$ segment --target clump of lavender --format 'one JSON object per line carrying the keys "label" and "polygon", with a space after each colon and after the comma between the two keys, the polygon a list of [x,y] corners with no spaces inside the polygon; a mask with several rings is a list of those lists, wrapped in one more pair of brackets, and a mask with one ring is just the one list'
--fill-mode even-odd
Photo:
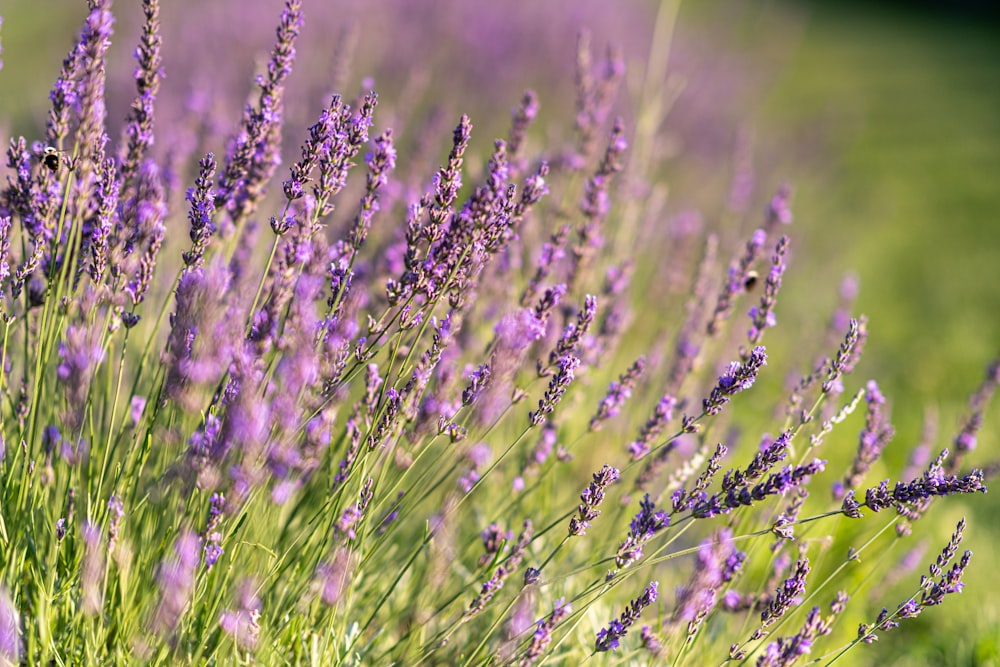
{"label": "clump of lavender", "polygon": [[[307,45],[312,23],[298,0],[287,0],[262,31],[272,41],[250,86],[211,80],[170,57],[173,6],[142,0],[137,34],[120,35],[108,0],[94,0],[57,76],[35,136],[9,136],[0,195],[0,480],[0,664],[275,664],[308,660],[323,664],[582,664],[591,653],[615,650],[637,662],[649,654],[696,665],[736,659],[783,665],[819,650],[820,642],[859,644],[960,591],[969,556],[954,561],[964,522],[912,598],[856,633],[836,627],[847,598],[839,595],[827,616],[807,601],[831,593],[841,570],[851,567],[853,582],[884,580],[884,560],[860,556],[902,540],[939,497],[985,492],[992,468],[966,465],[978,452],[1000,365],[991,364],[948,451],[930,438],[913,458],[919,475],[897,475],[881,455],[893,439],[886,402],[875,382],[854,377],[869,329],[846,290],[824,340],[801,339],[788,351],[772,332],[794,235],[789,187],[762,197],[743,133],[732,185],[720,195],[749,228],[708,228],[708,215],[666,210],[656,147],[664,144],[655,93],[667,73],[651,69],[645,101],[631,108],[619,95],[628,54],[614,46],[595,58],[589,32],[547,45],[575,60],[575,118],[558,118],[557,82],[518,94],[502,139],[479,132],[493,120],[463,113],[426,54],[353,85],[352,56],[366,64],[371,35],[317,29],[332,45]],[[489,6],[456,2],[444,13],[484,48],[497,47]],[[530,31],[564,18],[544,5],[510,13]],[[136,41],[134,69],[119,81],[111,41]],[[260,21],[250,0],[227,18],[249,38]],[[396,26],[432,20],[402,3],[387,16]],[[847,553],[828,578],[806,577],[812,564]],[[601,6],[597,15],[626,21],[634,10]],[[634,600],[621,593],[637,576],[650,583]],[[187,25],[195,45],[215,49],[198,24]],[[676,245],[661,251],[657,235],[663,218]],[[235,48],[219,69],[248,63]],[[795,373],[785,397],[772,379]],[[318,28],[338,12],[316,8]],[[183,80],[183,105],[167,94]]]}

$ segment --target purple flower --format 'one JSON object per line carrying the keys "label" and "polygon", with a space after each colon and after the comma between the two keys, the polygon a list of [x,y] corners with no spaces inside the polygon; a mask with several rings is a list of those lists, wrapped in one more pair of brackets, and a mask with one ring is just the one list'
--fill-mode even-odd
{"label": "purple flower", "polygon": [[223,535],[217,529],[223,518],[225,506],[225,496],[220,493],[214,493],[211,497],[205,529],[202,533],[204,559],[206,570],[210,571],[225,551],[221,545]]}
{"label": "purple flower", "polygon": [[575,127],[578,137],[577,151],[566,158],[569,169],[580,169],[593,155],[596,149],[597,132],[607,116],[616,90],[624,72],[624,66],[621,61],[621,54],[610,50],[606,60],[602,65],[603,72],[596,78],[592,61],[591,36],[589,30],[581,29],[577,36],[576,81],[576,120]]}
{"label": "purple flower", "polygon": [[119,204],[119,198],[121,181],[117,174],[117,169],[113,160],[107,159],[102,162],[98,171],[98,191],[97,196],[98,202],[98,211],[96,223],[92,231],[92,235],[89,240],[92,259],[90,269],[90,274],[94,281],[99,283],[104,279],[109,257],[109,238],[112,232],[113,225],[117,222],[117,208]]}
{"label": "purple flower", "polygon": [[733,260],[728,272],[726,282],[718,296],[717,303],[705,330],[709,336],[714,337],[722,330],[722,325],[732,312],[735,300],[744,292],[747,279],[766,241],[767,236],[764,230],[758,229],[753,234],[748,242],[742,255]]}
{"label": "purple flower", "polygon": [[734,579],[740,571],[747,556],[734,547],[732,530],[724,529],[700,544],[697,552],[695,565],[689,582],[685,585],[678,587],[676,605],[673,615],[675,621],[687,623],[688,637],[692,636],[718,602],[718,595],[724,585]]}
{"label": "purple flower", "polygon": [[717,493],[702,501],[695,503],[692,509],[692,515],[696,518],[706,518],[727,513],[742,506],[750,506],[754,503],[762,501],[771,495],[782,495],[789,490],[800,486],[810,477],[823,470],[827,462],[817,459],[811,463],[799,466],[787,466],[777,473],[771,474],[767,480],[752,487],[733,488],[726,492]]}
{"label": "purple flower", "polygon": [[502,531],[498,525],[493,523],[485,530],[480,533],[484,548],[484,552],[479,559],[479,565],[484,566],[493,560],[494,556],[506,542],[514,538],[512,531]]}
{"label": "purple flower", "polygon": [[154,102],[158,92],[161,75],[162,58],[160,54],[161,44],[159,17],[159,3],[155,0],[143,0],[143,11],[145,19],[140,43],[135,51],[134,56],[138,62],[134,74],[137,94],[131,106],[126,122],[123,139],[120,143],[119,163],[121,164],[121,177],[123,182],[128,183],[132,180],[142,159],[154,142],[153,124]]}
{"label": "purple flower", "polygon": [[218,261],[205,266],[191,269],[182,273],[176,291],[176,309],[172,317],[165,362],[166,376],[164,383],[166,396],[180,404],[185,410],[194,411],[199,408],[198,388],[218,381],[229,365],[240,333],[239,324],[230,314],[223,300],[229,289],[231,272]]}
{"label": "purple flower", "polygon": [[572,249],[572,262],[567,284],[572,291],[581,275],[589,264],[591,259],[603,245],[603,238],[600,229],[609,208],[609,187],[613,176],[621,171],[624,165],[623,158],[627,145],[623,118],[616,118],[613,125],[605,154],[597,170],[586,182],[584,188],[584,196],[581,207],[584,219],[577,229],[577,240]]}
{"label": "purple flower", "polygon": [[123,225],[136,228],[137,232],[125,242],[124,252],[126,257],[119,270],[131,277],[122,289],[128,296],[133,306],[142,303],[151,282],[156,262],[166,229],[163,222],[167,215],[166,192],[156,163],[148,159],[142,165],[137,178],[134,197],[124,201],[120,215]]}
{"label": "purple flower", "polygon": [[219,626],[226,634],[230,635],[241,648],[252,651],[256,647],[260,631],[259,620],[262,604],[254,592],[256,585],[253,580],[248,578],[240,582],[237,592],[238,598],[236,608],[223,611],[219,618]]}
{"label": "purple flower", "polygon": [[546,292],[542,301],[534,308],[526,308],[505,316],[498,322],[494,329],[494,335],[497,347],[506,350],[510,350],[512,354],[517,354],[527,349],[530,345],[544,336],[546,332],[545,325],[553,308],[558,304],[561,297],[565,290],[565,286],[558,286]]}
{"label": "purple flower", "polygon": [[[929,568],[929,576],[922,576],[920,583],[920,598],[919,602],[913,597],[899,604],[895,613],[890,615],[887,609],[883,609],[874,624],[861,624],[858,633],[859,638],[869,644],[876,639],[875,630],[885,631],[898,627],[897,618],[914,618],[926,607],[941,604],[945,596],[952,593],[961,593],[964,585],[961,580],[972,556],[972,552],[966,550],[958,562],[952,563],[963,537],[966,524],[964,517],[958,523],[955,531],[935,561]],[[952,567],[945,571],[950,563]]]}
{"label": "purple flower", "polygon": [[552,613],[536,622],[536,629],[532,636],[529,646],[518,663],[519,667],[529,667],[536,659],[542,655],[552,640],[552,632],[561,620],[571,613],[572,607],[563,599],[559,599],[554,603]]}
{"label": "purple flower", "polygon": [[56,530],[56,536],[58,541],[62,541],[65,537],[67,532],[67,522],[66,518],[59,518],[56,522],[55,526]]}
{"label": "purple flower", "polygon": [[4,288],[11,275],[10,237],[11,225],[11,216],[0,213],[0,288]]}
{"label": "purple flower", "polygon": [[512,122],[507,141],[508,156],[511,163],[511,178],[516,178],[524,168],[523,160],[519,159],[520,150],[525,140],[527,131],[537,116],[539,105],[537,94],[532,90],[526,90],[519,105],[512,110]]}
{"label": "purple flower", "polygon": [[641,428],[637,439],[628,444],[628,450],[633,460],[637,460],[648,454],[654,441],[660,436],[666,425],[673,418],[673,411],[677,404],[677,400],[670,394],[666,394],[658,401],[653,413]]}
{"label": "purple flower", "polygon": [[776,622],[792,607],[799,604],[805,592],[806,577],[810,570],[809,559],[803,558],[796,563],[794,573],[779,585],[773,597],[767,606],[761,613],[761,627],[753,635],[754,639],[763,636],[762,631]]}
{"label": "purple flower", "polygon": [[810,654],[814,641],[820,636],[830,634],[834,615],[824,618],[819,607],[813,607],[807,615],[806,620],[798,634],[787,637],[782,637],[768,644],[765,650],[756,663],[757,667],[784,667],[792,665],[800,658]]}
{"label": "purple flower", "polygon": [[578,351],[595,318],[597,310],[597,298],[588,294],[585,298],[584,308],[577,315],[576,322],[567,325],[561,337],[549,355],[548,366],[544,367],[539,363],[539,375],[548,375],[551,368],[558,365],[568,355],[579,356]]}
{"label": "purple flower", "polygon": [[641,636],[644,648],[648,651],[655,657],[659,657],[663,654],[664,648],[662,639],[654,632],[650,626],[643,626],[641,630]]}
{"label": "purple flower", "polygon": [[[898,482],[890,491],[888,479],[876,486],[866,490],[864,505],[876,512],[891,506],[905,510],[905,505],[915,503],[933,497],[961,493],[986,492],[983,471],[977,469],[962,477],[944,475],[941,468],[932,466],[921,478],[908,483]],[[845,514],[852,515],[847,511],[856,504],[853,491],[848,493],[843,506]]]}
{"label": "purple flower", "polygon": [[643,609],[651,605],[657,600],[658,592],[658,582],[653,581],[647,586],[639,597],[632,601],[628,609],[622,612],[618,619],[613,619],[608,626],[597,633],[595,648],[596,652],[604,652],[618,648],[620,644],[620,639],[626,635],[629,629],[638,619]]}
{"label": "purple flower", "polygon": [[572,518],[569,525],[569,536],[575,536],[584,535],[591,522],[601,514],[596,508],[604,501],[606,488],[619,480],[620,474],[617,469],[605,464],[600,471],[593,474],[593,480],[580,495],[582,501],[578,508],[578,515]]}
{"label": "purple flower", "polygon": [[19,664],[23,647],[23,643],[18,611],[5,587],[0,584],[0,663],[14,665]]}
{"label": "purple flower", "polygon": [[280,159],[280,143],[284,81],[290,73],[295,57],[294,45],[302,24],[301,3],[297,0],[287,0],[276,33],[276,40],[267,68],[267,73],[258,77],[259,94],[256,101],[246,107],[240,129],[233,139],[227,153],[225,169],[220,176],[216,202],[224,206],[228,218],[222,228],[227,235],[242,224],[255,210]]}
{"label": "purple flower", "polygon": [[515,571],[522,561],[525,551],[530,544],[534,533],[533,526],[530,520],[525,520],[523,529],[515,545],[508,556],[498,565],[494,569],[491,578],[483,583],[479,594],[470,603],[466,611],[466,616],[471,616],[481,611],[485,606],[503,586],[506,579]]}
{"label": "purple flower", "polygon": [[595,431],[600,430],[605,422],[618,414],[622,406],[631,396],[633,387],[646,368],[646,358],[641,356],[619,377],[619,381],[611,383],[607,394],[600,404],[597,413],[590,419],[588,430]]}
{"label": "purple flower", "polygon": [[765,215],[767,228],[770,229],[777,225],[789,225],[792,221],[792,214],[790,208],[789,201],[792,193],[791,188],[787,185],[781,185],[768,204]]}
{"label": "purple flower", "polygon": [[480,395],[490,384],[492,376],[491,368],[489,364],[483,364],[469,374],[469,383],[462,393],[462,404],[467,406],[473,404]]}
{"label": "purple flower", "polygon": [[379,208],[379,191],[388,181],[388,175],[395,167],[396,153],[392,140],[392,130],[387,130],[374,140],[374,148],[366,157],[366,162],[369,168],[366,189],[361,201],[359,212],[355,218],[353,227],[348,237],[355,252],[359,250],[367,237],[374,214]]}
{"label": "purple flower", "polygon": [[190,225],[189,235],[192,242],[192,248],[181,255],[186,267],[200,267],[209,242],[216,229],[213,219],[215,208],[215,199],[212,187],[215,176],[216,165],[214,154],[210,152],[199,162],[199,172],[196,178],[194,187],[187,191],[186,198],[190,203],[190,208],[188,214]]}
{"label": "purple flower", "polygon": [[158,579],[160,594],[160,602],[153,620],[153,629],[159,633],[169,634],[176,630],[194,589],[196,569],[199,561],[200,539],[195,533],[186,530],[177,539],[174,545],[175,555],[161,564]]}
{"label": "purple flower", "polygon": [[705,415],[713,415],[718,414],[733,395],[750,388],[753,384],[761,367],[766,366],[767,358],[765,348],[757,345],[752,351],[745,362],[732,362],[726,372],[720,376],[717,385],[703,402],[703,410]]}
{"label": "purple flower", "polygon": [[867,337],[867,320],[862,317],[858,319],[851,319],[848,331],[836,355],[829,365],[822,386],[823,393],[830,393],[836,390],[838,394],[842,389],[839,384],[841,376],[850,373],[859,360]]}
{"label": "purple flower", "polygon": [[[535,298],[541,286],[566,256],[565,250],[571,229],[569,225],[563,224],[552,235],[549,241],[542,244],[536,262],[535,272],[522,293],[519,303],[523,306],[528,306]],[[560,297],[564,295],[567,285],[560,283],[561,290]]]}
{"label": "purple flower", "polygon": [[732,469],[723,476],[722,490],[727,492],[740,489],[761,477],[770,470],[779,462],[785,459],[793,435],[793,431],[785,431],[776,439],[765,438],[761,443],[759,450],[745,470]]}
{"label": "purple flower", "polygon": [[342,597],[353,577],[353,570],[356,565],[351,551],[341,546],[335,550],[332,558],[321,563],[317,568],[317,575],[320,585],[320,597],[323,603],[331,606],[336,604]]}
{"label": "purple flower", "polygon": [[889,421],[884,406],[886,401],[875,382],[871,381],[867,384],[865,395],[867,406],[865,426],[860,435],[858,448],[851,469],[842,482],[838,483],[833,490],[835,499],[842,499],[847,489],[857,489],[871,466],[881,454],[885,446],[891,439],[895,432]]}
{"label": "purple flower", "polygon": [[659,531],[669,526],[670,518],[666,512],[656,510],[654,502],[650,498],[648,493],[640,503],[640,510],[631,521],[628,536],[619,547],[615,559],[617,568],[622,569],[642,557],[642,547],[647,542]]}
{"label": "purple flower", "polygon": [[311,178],[312,173],[319,161],[320,157],[337,138],[336,133],[339,128],[342,105],[340,95],[333,97],[330,106],[322,111],[316,123],[309,127],[309,137],[302,146],[301,159],[291,167],[291,177],[283,183],[283,191],[288,200],[300,199],[305,194],[305,185]]}
{"label": "purple flower", "polygon": [[114,18],[110,10],[111,4],[110,0],[100,0],[92,4],[90,13],[81,32],[80,47],[80,78],[77,83],[79,124],[77,131],[77,140],[85,156],[90,157],[95,147],[107,139],[104,126],[106,118],[105,98],[105,56],[110,43]]}
{"label": "purple flower", "polygon": [[575,372],[580,364],[580,359],[567,353],[557,361],[557,370],[552,376],[543,398],[539,400],[538,409],[529,413],[529,422],[533,427],[545,422],[546,416],[554,412],[557,405],[565,394],[573,380]]}
{"label": "purple flower", "polygon": [[981,427],[984,413],[1000,381],[1000,360],[995,360],[988,367],[983,381],[979,388],[969,399],[968,405],[969,411],[963,422],[961,429],[954,439],[954,453],[946,462],[944,471],[950,474],[955,474],[961,466],[962,462],[967,454],[975,449],[977,441],[976,436]]}
{"label": "purple flower", "polygon": [[133,425],[138,425],[144,412],[146,405],[146,398],[135,394],[130,401],[130,415]]}
{"label": "purple flower", "polygon": [[76,434],[83,423],[87,395],[90,391],[90,383],[98,367],[105,360],[105,352],[102,343],[102,332],[100,328],[82,322],[72,324],[67,328],[65,340],[59,344],[58,353],[60,361],[56,372],[67,395],[68,408],[64,425],[67,434]]}
{"label": "purple flower", "polygon": [[757,346],[763,338],[764,331],[776,325],[777,321],[773,311],[776,301],[776,297],[781,285],[782,276],[786,268],[785,261],[789,240],[788,236],[781,236],[775,250],[775,254],[772,259],[772,267],[766,280],[763,292],[759,304],[752,307],[748,315],[751,320],[751,327],[747,334],[749,346]]}

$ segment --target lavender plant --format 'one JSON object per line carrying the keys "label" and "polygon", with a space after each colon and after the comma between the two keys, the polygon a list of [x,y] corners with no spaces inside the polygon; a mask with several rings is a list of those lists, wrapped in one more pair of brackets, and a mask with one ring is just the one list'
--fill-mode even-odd
{"label": "lavender plant", "polygon": [[[912,598],[852,629],[839,624],[849,597],[864,603],[865,584],[893,565],[887,558],[939,496],[986,492],[986,473],[967,464],[1000,373],[993,362],[953,443],[911,475],[874,478],[893,435],[886,399],[875,382],[854,377],[868,329],[864,316],[835,315],[828,349],[799,349],[797,381],[769,396],[757,379],[778,371],[764,339],[779,320],[782,279],[794,247],[789,187],[780,187],[749,230],[739,224],[655,255],[630,249],[657,226],[656,210],[637,208],[629,193],[656,176],[648,154],[630,163],[628,147],[652,140],[648,122],[633,131],[613,112],[623,64],[615,49],[596,63],[585,36],[578,42],[575,136],[567,143],[532,149],[541,95],[528,90],[512,111],[509,134],[481,154],[469,116],[457,118],[441,165],[427,172],[411,139],[382,125],[375,91],[338,91],[302,135],[299,157],[282,168],[288,81],[305,24],[300,0],[286,0],[270,55],[228,140],[199,156],[158,149],[172,130],[157,123],[157,97],[163,70],[158,2],[144,0],[132,102],[115,141],[105,96],[113,19],[109,0],[95,0],[53,88],[43,135],[9,138],[6,183],[0,193],[0,314],[4,326],[0,381],[0,664],[573,664],[613,651],[634,662],[791,664],[803,658],[833,661],[960,590],[970,552],[953,565],[964,520]],[[740,407],[750,393],[772,409],[771,428],[755,445]],[[837,439],[858,442],[854,462],[820,459]],[[682,291],[658,290],[655,265],[666,260]],[[730,203],[752,198],[745,169],[734,180]],[[719,252],[733,253],[728,269],[719,266]],[[851,419],[864,400],[864,424]],[[191,184],[175,197],[177,179]]]}

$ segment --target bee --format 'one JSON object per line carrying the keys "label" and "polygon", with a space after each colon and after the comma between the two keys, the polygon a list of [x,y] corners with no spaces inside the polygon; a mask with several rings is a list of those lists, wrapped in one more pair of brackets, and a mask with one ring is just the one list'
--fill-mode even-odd
{"label": "bee", "polygon": [[46,146],[42,155],[42,163],[49,171],[54,172],[58,171],[61,159],[61,151],[51,146]]}
{"label": "bee", "polygon": [[757,284],[759,277],[757,271],[751,270],[747,272],[744,282],[744,288],[746,292],[751,292]]}

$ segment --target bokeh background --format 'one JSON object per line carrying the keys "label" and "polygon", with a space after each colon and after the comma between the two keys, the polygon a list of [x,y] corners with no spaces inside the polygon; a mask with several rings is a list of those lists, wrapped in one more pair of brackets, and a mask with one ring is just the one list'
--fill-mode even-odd
{"label": "bokeh background", "polygon": [[[806,2],[690,0],[679,5],[671,51],[656,97],[664,105],[678,93],[650,151],[666,193],[664,215],[697,207],[707,228],[726,220],[726,189],[738,156],[751,156],[756,187],[750,206],[759,208],[779,183],[794,184],[793,256],[777,310],[780,324],[769,338],[769,350],[794,349],[799,339],[820,335],[844,275],[854,274],[861,284],[857,310],[869,315],[871,335],[858,376],[877,378],[892,405],[897,436],[886,455],[891,470],[900,470],[929,418],[938,424],[940,445],[947,443],[988,362],[1000,353],[1000,18],[987,2]],[[564,137],[572,132],[574,56],[577,30],[588,27],[596,53],[609,41],[622,47],[629,74],[620,109],[633,118],[642,90],[659,3],[655,0],[441,2],[304,0],[306,23],[286,104],[290,126],[303,128],[331,91],[352,94],[372,84],[380,93],[379,125],[396,128],[403,154],[420,150],[420,133],[434,127],[443,139],[459,113],[471,114],[480,150],[505,129],[509,111],[527,86],[540,91],[543,132]],[[165,80],[157,111],[159,124],[186,127],[165,150],[190,151],[222,141],[236,123],[254,70],[271,45],[279,0],[163,3]],[[976,553],[963,594],[909,622],[909,632],[888,633],[876,646],[855,649],[850,664],[1000,664],[1000,601],[995,594],[1000,536],[1000,502],[995,494],[937,503],[929,517],[942,544],[960,515],[970,517],[965,545]],[[0,74],[0,135],[39,136],[47,107],[47,92],[87,9],[83,0],[5,0],[0,7],[4,66]],[[109,68],[111,122],[125,115],[139,17],[131,3],[121,3]],[[975,462],[1000,459],[1000,403],[989,411]],[[893,607],[912,584],[896,587],[880,604]],[[302,132],[287,131],[290,152]]]}

